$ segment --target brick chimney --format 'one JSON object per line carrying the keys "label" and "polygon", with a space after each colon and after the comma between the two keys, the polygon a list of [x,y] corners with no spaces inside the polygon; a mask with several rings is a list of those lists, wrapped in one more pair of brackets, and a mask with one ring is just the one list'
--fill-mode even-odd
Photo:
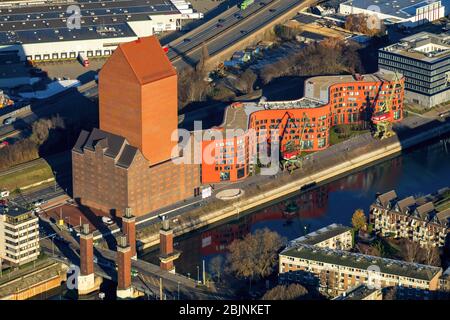
{"label": "brick chimney", "polygon": [[134,260],[136,257],[136,235],[135,222],[136,218],[132,214],[131,208],[126,208],[125,210],[125,214],[122,218],[122,226],[123,232],[127,239],[127,243],[128,243],[131,249],[131,255]]}
{"label": "brick chimney", "polygon": [[82,295],[83,294],[87,294],[95,290],[96,288],[94,271],[93,252],[93,235],[89,229],[89,224],[83,224],[82,229],[80,233],[80,274],[78,277],[78,293]]}
{"label": "brick chimney", "polygon": [[162,227],[160,230],[160,257],[159,255],[160,263],[160,268],[165,271],[168,271],[175,274],[175,267],[173,262],[182,254],[178,251],[174,250],[173,245],[173,229],[170,228],[169,221],[163,218]]}
{"label": "brick chimney", "polygon": [[117,240],[117,259],[118,271],[117,279],[118,283],[117,290],[117,297],[123,299],[132,297],[133,293],[131,285],[131,249],[128,244],[126,236],[119,236]]}

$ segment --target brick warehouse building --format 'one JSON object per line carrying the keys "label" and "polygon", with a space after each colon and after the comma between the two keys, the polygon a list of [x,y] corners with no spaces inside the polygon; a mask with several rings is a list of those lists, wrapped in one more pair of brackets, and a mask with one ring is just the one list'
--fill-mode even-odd
{"label": "brick warehouse building", "polygon": [[90,132],[82,131],[72,151],[73,183],[73,197],[82,204],[121,216],[127,207],[131,208],[134,215],[138,216],[193,196],[200,183],[200,169],[198,165],[184,164],[175,164],[171,154],[176,145],[176,141],[171,141],[171,135],[177,131],[178,116],[177,87],[177,74],[159,43],[155,37],[146,37],[124,44],[120,44],[105,64],[99,74],[99,97],[100,129],[94,129]]}
{"label": "brick warehouse building", "polygon": [[[331,127],[342,124],[361,124],[370,119],[373,113],[379,112],[385,102],[389,100],[392,102],[388,119],[391,123],[401,121],[403,114],[404,80],[402,76],[389,71],[384,71],[362,76],[321,76],[308,79],[305,83],[305,97],[298,100],[288,101],[249,103],[234,103],[226,109],[222,125],[207,131],[205,135],[213,138],[204,138],[202,144],[203,156],[208,155],[214,161],[202,161],[202,183],[215,183],[225,181],[237,181],[245,178],[253,172],[250,163],[255,155],[256,149],[254,143],[263,136],[267,140],[274,139],[278,135],[282,153],[286,148],[288,141],[308,152],[317,151],[325,149],[330,145],[330,131]],[[216,134],[222,134],[224,138],[217,138]]]}

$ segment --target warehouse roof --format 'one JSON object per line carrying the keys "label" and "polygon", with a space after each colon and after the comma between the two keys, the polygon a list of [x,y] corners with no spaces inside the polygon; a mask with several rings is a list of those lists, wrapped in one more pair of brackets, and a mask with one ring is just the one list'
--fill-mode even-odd
{"label": "warehouse roof", "polygon": [[380,268],[380,272],[386,274],[390,274],[399,276],[424,280],[428,281],[434,278],[441,270],[441,268],[432,266],[413,263],[367,255],[340,250],[324,248],[303,244],[298,245],[300,246],[283,251],[281,255],[287,256],[320,262],[356,268],[366,270],[370,267],[377,266]]}
{"label": "warehouse roof", "polygon": [[120,44],[117,49],[123,53],[128,63],[141,84],[152,82],[157,80],[176,75],[176,72],[165,52],[162,48],[158,40],[155,36],[150,36],[137,39],[138,40]]}
{"label": "warehouse roof", "polygon": [[[46,4],[5,8],[0,8],[0,44],[47,42],[73,40],[84,40],[93,39],[136,36],[126,22],[151,20],[150,15],[176,14],[180,13],[171,2],[160,0],[137,0],[103,1],[92,0],[88,1],[80,1],[70,3]],[[69,5],[80,5],[81,28],[69,29],[68,23],[73,22],[70,17],[74,14],[66,12]]]}
{"label": "warehouse roof", "polygon": [[404,19],[408,19],[416,15],[416,8],[423,7],[430,4],[430,2],[425,0],[397,0],[393,1],[389,0],[350,0],[343,3],[343,4],[359,8],[365,9],[370,11],[372,10],[367,9],[371,6],[376,6],[379,8],[379,12],[383,14]]}

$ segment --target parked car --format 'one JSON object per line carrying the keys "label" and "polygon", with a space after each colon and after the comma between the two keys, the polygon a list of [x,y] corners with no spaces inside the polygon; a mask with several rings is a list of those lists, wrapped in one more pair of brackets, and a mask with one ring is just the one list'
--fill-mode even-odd
{"label": "parked car", "polygon": [[111,225],[115,223],[114,222],[111,218],[107,217],[102,217],[102,222],[107,225]]}
{"label": "parked car", "polygon": [[4,126],[5,125],[9,125],[14,123],[17,119],[18,118],[13,117],[9,117],[7,118],[3,121]]}

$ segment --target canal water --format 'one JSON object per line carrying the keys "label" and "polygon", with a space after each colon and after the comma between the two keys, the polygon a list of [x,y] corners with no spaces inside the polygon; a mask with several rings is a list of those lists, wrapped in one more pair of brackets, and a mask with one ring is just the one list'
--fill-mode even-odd
{"label": "canal water", "polygon": [[[290,240],[333,223],[341,223],[350,226],[352,213],[359,208],[363,209],[367,214],[377,192],[383,193],[394,189],[400,198],[412,195],[419,196],[434,192],[443,187],[450,186],[450,136],[440,140],[434,140],[407,151],[398,156],[362,170],[348,175],[304,193],[297,194],[265,208],[241,216],[220,224],[176,238],[175,247],[183,253],[175,263],[177,272],[196,278],[204,260],[207,270],[209,262],[216,255],[226,256],[226,248],[232,241],[258,229],[265,228],[275,231]],[[158,264],[158,250],[146,252],[141,258]]]}

